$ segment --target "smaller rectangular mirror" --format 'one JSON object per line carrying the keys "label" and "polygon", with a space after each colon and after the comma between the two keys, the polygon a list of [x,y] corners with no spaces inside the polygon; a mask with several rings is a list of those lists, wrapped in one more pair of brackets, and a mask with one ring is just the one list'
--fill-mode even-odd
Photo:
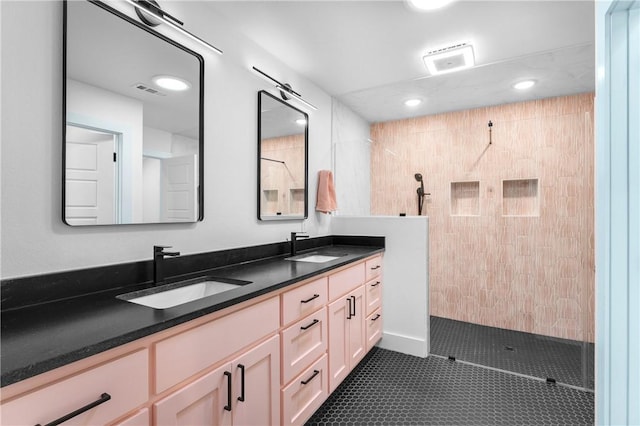
{"label": "smaller rectangular mirror", "polygon": [[258,219],[263,220],[300,220],[308,217],[308,115],[265,91],[259,91],[258,96]]}

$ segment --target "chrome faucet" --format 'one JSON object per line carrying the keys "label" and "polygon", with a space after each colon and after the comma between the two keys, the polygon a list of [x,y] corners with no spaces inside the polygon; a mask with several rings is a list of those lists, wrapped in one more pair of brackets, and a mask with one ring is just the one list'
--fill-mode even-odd
{"label": "chrome faucet", "polygon": [[167,252],[163,250],[167,248],[171,248],[171,246],[155,246],[154,244],[153,251],[154,281],[154,285],[159,285],[164,283],[164,258],[167,256],[175,257],[180,255],[180,252]]}
{"label": "chrome faucet", "polygon": [[298,238],[309,238],[309,235],[306,233],[295,232],[291,232],[291,237],[290,244],[291,242],[290,251],[291,256],[295,256],[297,251],[296,243]]}

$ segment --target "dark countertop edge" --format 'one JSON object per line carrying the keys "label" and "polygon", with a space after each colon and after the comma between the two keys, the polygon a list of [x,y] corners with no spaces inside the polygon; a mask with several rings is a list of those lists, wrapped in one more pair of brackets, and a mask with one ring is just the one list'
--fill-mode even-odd
{"label": "dark countertop edge", "polygon": [[[329,266],[318,269],[310,273],[301,275],[289,280],[283,281],[242,296],[184,314],[166,321],[160,322],[151,326],[141,328],[126,334],[84,347],[82,349],[59,355],[43,361],[3,372],[0,378],[0,387],[4,387],[66,365],[151,335],[201,317],[230,307],[299,282],[318,276],[351,263],[357,262],[374,255],[385,251],[384,247],[372,245],[370,250],[363,254],[352,256],[346,260],[333,263]],[[241,264],[235,264],[196,272],[208,274],[220,269],[232,266],[241,266]],[[320,246],[300,251],[302,252],[324,247]],[[252,261],[242,262],[249,265]],[[258,259],[254,261],[261,261],[269,259]]]}

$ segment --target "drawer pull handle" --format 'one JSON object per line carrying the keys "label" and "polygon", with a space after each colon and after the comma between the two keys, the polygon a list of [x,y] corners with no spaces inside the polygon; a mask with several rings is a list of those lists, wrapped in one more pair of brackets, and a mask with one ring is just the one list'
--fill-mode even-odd
{"label": "drawer pull handle", "polygon": [[241,394],[238,398],[237,397],[238,401],[244,402],[245,400],[245,366],[242,364],[238,364],[238,367],[241,371]]}
{"label": "drawer pull handle", "polygon": [[356,317],[356,298],[355,296],[351,296],[351,298],[353,301],[353,312],[352,316]]}
{"label": "drawer pull handle", "polygon": [[316,324],[320,322],[319,321],[318,319],[314,319],[309,325],[305,326],[301,326],[300,329],[302,330],[306,330],[310,328]]}
{"label": "drawer pull handle", "polygon": [[[107,393],[103,393],[99,399],[87,405],[64,416],[45,425],[46,426],[55,426],[67,421],[89,410],[110,400],[111,396]],[[40,424],[35,425],[40,426]]]}
{"label": "drawer pull handle", "polygon": [[232,409],[231,404],[232,406],[232,376],[230,372],[226,371],[225,370],[224,375],[227,376],[227,380],[228,378],[227,385],[227,393],[228,391],[227,400],[227,405],[224,406],[224,410],[229,411],[233,410]]}
{"label": "drawer pull handle", "polygon": [[380,316],[382,315],[378,314],[373,318],[370,320],[375,321],[380,318]]}
{"label": "drawer pull handle", "polygon": [[382,283],[380,281],[376,281],[376,282],[371,284],[371,287],[375,287],[379,285],[380,284]]}
{"label": "drawer pull handle", "polygon": [[304,300],[303,300],[300,302],[305,304],[308,303],[317,298],[321,296],[318,294],[314,294],[311,298]]}
{"label": "drawer pull handle", "polygon": [[374,267],[369,268],[372,270],[376,270],[382,267],[380,266],[382,265],[377,265]]}
{"label": "drawer pull handle", "polygon": [[313,374],[306,380],[301,381],[302,386],[303,385],[306,385],[314,379],[320,372],[319,370],[314,370]]}
{"label": "drawer pull handle", "polygon": [[353,315],[352,313],[351,304],[351,298],[347,298],[348,306],[348,314],[347,319],[351,319]]}

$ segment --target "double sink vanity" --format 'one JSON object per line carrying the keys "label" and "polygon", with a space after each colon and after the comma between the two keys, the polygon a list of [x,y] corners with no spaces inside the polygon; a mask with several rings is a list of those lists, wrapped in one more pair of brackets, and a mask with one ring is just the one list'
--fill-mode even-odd
{"label": "double sink vanity", "polygon": [[[384,237],[331,236],[300,241],[300,252],[291,257],[287,243],[282,243],[162,259],[167,283],[154,286],[154,262],[142,262],[3,282],[1,424],[108,424],[131,425],[172,424],[303,424],[382,336],[382,260]],[[43,288],[48,278],[50,286],[62,289],[46,301],[27,301],[27,294]],[[92,292],[70,296],[74,283]],[[123,284],[128,279],[134,282],[135,271],[147,280]]]}

